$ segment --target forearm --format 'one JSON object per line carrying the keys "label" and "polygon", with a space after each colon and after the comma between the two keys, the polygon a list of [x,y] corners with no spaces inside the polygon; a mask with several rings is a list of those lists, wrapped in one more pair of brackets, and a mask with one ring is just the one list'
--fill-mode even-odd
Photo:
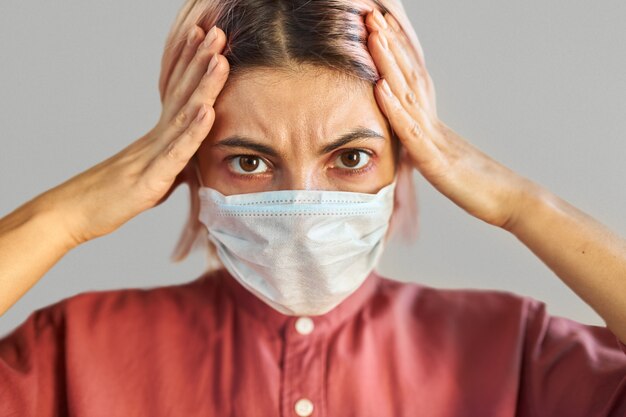
{"label": "forearm", "polygon": [[20,207],[0,220],[0,316],[5,312],[20,298],[55,264],[70,250],[75,246],[65,231],[58,214],[46,201],[46,197],[39,197]]}
{"label": "forearm", "polygon": [[508,229],[534,253],[567,285],[597,312],[604,320],[609,328],[621,341],[626,343],[626,241],[592,218],[557,196],[537,185],[532,185],[525,194],[523,208],[513,224]]}

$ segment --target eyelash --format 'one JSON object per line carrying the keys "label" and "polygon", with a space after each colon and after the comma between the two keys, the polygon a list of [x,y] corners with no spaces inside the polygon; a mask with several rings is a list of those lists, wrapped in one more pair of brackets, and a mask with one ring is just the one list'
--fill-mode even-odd
{"label": "eyelash", "polygon": [[[354,152],[358,152],[365,153],[370,158],[368,162],[365,166],[356,169],[342,168],[333,168],[343,171],[343,175],[347,175],[351,176],[356,175],[360,175],[368,171],[373,168],[374,164],[372,160],[374,153],[368,150],[355,148],[348,149],[343,149],[333,158],[335,159],[339,158],[343,153]],[[237,155],[233,155],[226,158],[227,163],[230,165],[238,158],[250,157],[259,159],[270,169],[271,164],[263,158],[252,154],[241,154]],[[236,177],[248,180],[254,179],[254,178],[265,174],[268,172],[264,172],[257,174],[252,173],[248,174],[243,174],[234,172],[231,167],[230,173]]]}

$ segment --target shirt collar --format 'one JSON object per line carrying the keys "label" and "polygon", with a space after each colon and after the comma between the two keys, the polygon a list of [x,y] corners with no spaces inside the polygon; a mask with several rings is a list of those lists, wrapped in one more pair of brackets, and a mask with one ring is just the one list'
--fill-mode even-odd
{"label": "shirt collar", "polygon": [[[282,333],[286,327],[294,323],[302,316],[291,316],[283,314],[267,304],[240,284],[224,267],[223,268],[215,272],[214,278],[219,280],[220,286],[230,294],[237,309],[242,308],[255,319],[262,323],[273,332]],[[379,285],[381,277],[373,269],[358,289],[331,310],[323,315],[311,316],[317,331],[330,331],[340,326],[343,322],[356,314],[375,293]]]}

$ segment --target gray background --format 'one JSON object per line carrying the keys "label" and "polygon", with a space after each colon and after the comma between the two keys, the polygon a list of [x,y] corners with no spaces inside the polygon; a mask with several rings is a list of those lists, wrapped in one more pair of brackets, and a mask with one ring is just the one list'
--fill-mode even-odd
{"label": "gray background", "polygon": [[[626,174],[624,132],[626,128],[626,51],[624,47],[626,4],[622,1],[544,1],[506,2],[491,0],[461,2],[404,0],[406,8],[420,38],[437,92],[440,119],[488,154],[518,172],[542,184],[624,236],[626,232],[626,194],[623,183]],[[25,201],[115,153],[150,129],[161,114],[157,86],[164,40],[182,1],[149,0],[93,2],[3,0],[0,5],[0,215],[5,215]],[[589,324],[605,325],[602,319],[516,239],[465,214],[416,174],[421,210],[421,238],[414,246],[391,245],[378,270],[389,277],[439,287],[494,288],[530,296],[546,302],[551,314],[564,316]],[[204,256],[197,252],[182,264],[172,264],[168,257],[186,218],[188,190],[180,188],[167,203],[137,217],[115,233],[88,243],[70,253],[0,319],[0,334],[6,334],[36,309],[87,290],[168,285],[190,281],[202,273]]]}

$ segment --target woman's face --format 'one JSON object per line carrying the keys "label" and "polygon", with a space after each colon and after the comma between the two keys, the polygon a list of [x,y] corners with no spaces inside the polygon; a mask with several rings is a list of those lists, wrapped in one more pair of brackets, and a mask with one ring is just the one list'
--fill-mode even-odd
{"label": "woman's face", "polygon": [[330,71],[321,72],[307,71],[291,75],[259,69],[230,80],[222,91],[215,105],[216,118],[212,130],[198,152],[199,169],[203,184],[227,195],[276,190],[329,190],[374,193],[393,181],[397,143],[392,139],[388,122],[378,107],[372,86],[364,82],[341,80]]}

